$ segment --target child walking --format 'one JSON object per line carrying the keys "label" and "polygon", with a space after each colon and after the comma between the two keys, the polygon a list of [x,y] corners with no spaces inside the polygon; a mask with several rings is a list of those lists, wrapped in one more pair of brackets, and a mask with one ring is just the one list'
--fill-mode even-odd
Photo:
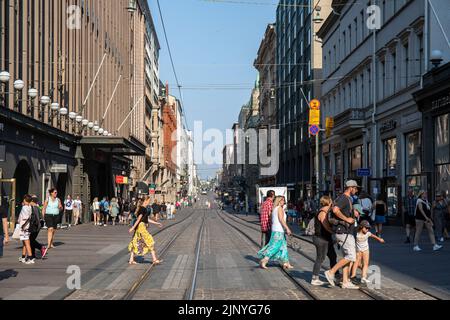
{"label": "child walking", "polygon": [[374,235],[370,232],[371,226],[367,220],[363,220],[360,224],[358,230],[356,240],[357,252],[357,256],[356,261],[353,265],[351,278],[352,282],[356,277],[357,271],[362,265],[362,276],[361,283],[366,284],[370,283],[367,279],[370,260],[370,252],[368,239],[372,238],[383,244],[385,243],[384,239],[378,237]]}
{"label": "child walking", "polygon": [[30,238],[31,232],[29,231],[32,212],[31,203],[33,198],[29,195],[25,195],[22,208],[19,216],[20,232],[20,239],[23,243],[22,254],[21,258],[19,258],[19,261],[27,265],[35,263],[32,253]]}

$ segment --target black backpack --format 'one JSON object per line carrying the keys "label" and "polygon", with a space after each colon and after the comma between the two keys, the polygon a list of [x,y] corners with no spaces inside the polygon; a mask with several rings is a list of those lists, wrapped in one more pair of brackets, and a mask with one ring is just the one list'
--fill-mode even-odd
{"label": "black backpack", "polygon": [[40,216],[40,212],[38,207],[34,206],[32,206],[32,212],[29,221],[29,226],[28,231],[32,233],[38,232],[40,229],[40,225],[41,227],[39,216]]}

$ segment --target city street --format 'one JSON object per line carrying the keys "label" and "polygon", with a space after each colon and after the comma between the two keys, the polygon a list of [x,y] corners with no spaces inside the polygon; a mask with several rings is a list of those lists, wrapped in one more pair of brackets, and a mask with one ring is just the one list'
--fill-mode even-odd
{"label": "city street", "polygon": [[[101,227],[90,225],[84,225],[57,233],[56,247],[45,260],[37,260],[35,265],[24,265],[17,260],[20,254],[16,241],[9,244],[1,261],[0,280],[0,298],[4,300],[26,299],[35,300],[47,299],[56,300],[219,300],[263,300],[269,297],[274,300],[379,300],[384,299],[419,300],[450,299],[449,285],[445,261],[450,255],[448,248],[433,254],[427,252],[414,254],[408,246],[403,246],[396,242],[395,230],[389,230],[386,234],[387,244],[383,247],[373,244],[373,264],[380,265],[382,274],[381,289],[345,290],[334,288],[309,286],[313,263],[307,257],[315,257],[313,246],[307,242],[298,239],[289,241],[289,245],[300,242],[289,250],[291,262],[296,268],[285,273],[276,263],[269,264],[269,271],[259,268],[257,254],[260,235],[255,216],[235,215],[219,210],[213,206],[209,211],[204,205],[204,198],[192,208],[186,208],[176,215],[176,220],[163,223],[164,227],[160,230],[152,226],[149,231],[155,235],[156,250],[164,262],[154,267],[149,256],[133,267],[128,265],[127,245],[130,239],[127,226]],[[70,275],[66,273],[68,266],[78,266],[81,271],[81,289],[67,288],[66,282]],[[40,240],[47,234],[43,230]]]}

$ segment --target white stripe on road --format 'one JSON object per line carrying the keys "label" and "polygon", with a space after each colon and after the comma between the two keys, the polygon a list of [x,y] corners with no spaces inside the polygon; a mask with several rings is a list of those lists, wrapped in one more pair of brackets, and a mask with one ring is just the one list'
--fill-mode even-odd
{"label": "white stripe on road", "polygon": [[113,255],[119,252],[125,248],[125,247],[123,243],[121,244],[113,244],[106,247],[105,247],[97,252],[97,254],[104,255]]}
{"label": "white stripe on road", "polygon": [[189,256],[187,255],[179,255],[176,260],[171,270],[162,287],[163,290],[174,289],[178,289],[180,286],[183,274],[185,270],[189,260]]}

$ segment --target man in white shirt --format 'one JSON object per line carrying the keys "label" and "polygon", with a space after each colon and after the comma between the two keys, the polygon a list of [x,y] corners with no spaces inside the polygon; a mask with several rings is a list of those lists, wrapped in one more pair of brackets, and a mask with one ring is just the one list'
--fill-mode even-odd
{"label": "man in white shirt", "polygon": [[73,201],[73,219],[75,227],[77,224],[78,226],[79,219],[82,213],[82,203],[79,196],[77,196],[76,200]]}
{"label": "man in white shirt", "polygon": [[65,220],[66,224],[69,224],[69,228],[72,224],[73,212],[73,204],[74,204],[73,200],[69,194],[64,202],[65,206]]}

